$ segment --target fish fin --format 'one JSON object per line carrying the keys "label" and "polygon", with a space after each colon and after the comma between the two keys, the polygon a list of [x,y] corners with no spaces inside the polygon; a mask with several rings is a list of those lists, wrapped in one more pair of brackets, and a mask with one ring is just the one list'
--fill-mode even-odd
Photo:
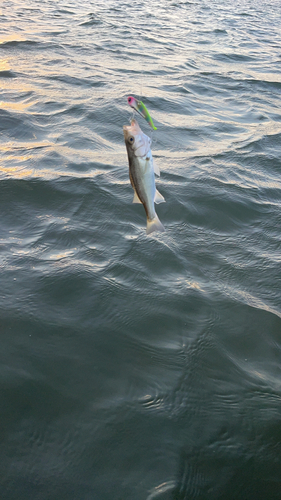
{"label": "fish fin", "polygon": [[155,162],[153,158],[153,163],[154,173],[158,176],[160,176],[160,170],[158,166]]}
{"label": "fish fin", "polygon": [[141,202],[135,190],[134,191],[134,195],[133,202],[131,203],[136,203],[140,204]]}
{"label": "fish fin", "polygon": [[164,198],[156,188],[156,190],[154,200],[155,203],[157,204],[165,202],[165,199]]}
{"label": "fish fin", "polygon": [[164,226],[163,226],[158,217],[156,213],[155,216],[152,220],[148,220],[147,218],[147,226],[146,233],[147,235],[150,234],[155,231],[164,232],[165,230]]}

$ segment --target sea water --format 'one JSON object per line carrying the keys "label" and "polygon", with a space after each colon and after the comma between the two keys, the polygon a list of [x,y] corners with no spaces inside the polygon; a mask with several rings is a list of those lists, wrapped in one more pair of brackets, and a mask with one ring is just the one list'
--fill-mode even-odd
{"label": "sea water", "polygon": [[[0,454],[0,500],[264,500],[281,499],[281,61],[281,1],[178,0],[106,1],[6,0],[1,5],[0,60],[0,257],[1,275],[0,298],[1,363],[0,374],[1,439]],[[162,173],[155,183],[167,202],[156,207],[166,232],[145,236],[146,219],[143,206],[132,204],[133,192],[129,181],[127,156],[122,130],[133,115],[127,103],[128,94],[144,101],[158,130],[153,133],[152,153]],[[143,132],[152,135],[147,123],[139,116]]]}

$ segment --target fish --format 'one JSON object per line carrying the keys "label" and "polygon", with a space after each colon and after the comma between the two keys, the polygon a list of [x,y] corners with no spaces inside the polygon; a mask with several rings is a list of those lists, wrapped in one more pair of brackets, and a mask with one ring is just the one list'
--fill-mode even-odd
{"label": "fish", "polygon": [[153,130],[157,130],[157,127],[155,127],[152,119],[146,107],[142,101],[138,100],[131,96],[130,95],[127,99],[129,105],[143,117],[149,124]]}
{"label": "fish", "polygon": [[[133,203],[142,203],[146,212],[147,220],[147,224],[146,233],[147,235],[155,231],[165,231],[164,227],[160,221],[156,213],[154,203],[166,202],[164,198],[155,187],[155,167],[153,163],[153,159],[151,149],[151,139],[143,133],[137,121],[133,119],[130,125],[124,125],[123,130],[129,165],[129,175],[131,184],[134,190],[134,194]],[[159,174],[161,173],[156,169]]]}

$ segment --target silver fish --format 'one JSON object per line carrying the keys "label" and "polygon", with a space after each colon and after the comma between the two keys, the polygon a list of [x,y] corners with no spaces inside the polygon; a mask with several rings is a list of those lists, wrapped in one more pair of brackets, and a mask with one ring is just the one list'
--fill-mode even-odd
{"label": "silver fish", "polygon": [[165,231],[164,227],[160,221],[155,211],[154,203],[166,202],[164,198],[156,189],[155,184],[155,174],[160,175],[159,169],[154,165],[151,150],[151,139],[143,133],[138,124],[137,120],[133,119],[131,125],[123,126],[123,130],[128,157],[129,165],[129,175],[132,186],[134,190],[134,194],[133,203],[143,203],[147,217],[147,226],[146,233],[149,234],[155,231]]}

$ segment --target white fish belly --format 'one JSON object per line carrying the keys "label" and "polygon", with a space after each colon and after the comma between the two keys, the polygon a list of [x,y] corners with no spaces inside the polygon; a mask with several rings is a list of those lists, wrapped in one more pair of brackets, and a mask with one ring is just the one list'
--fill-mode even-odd
{"label": "white fish belly", "polygon": [[149,219],[153,219],[155,217],[154,200],[156,191],[154,174],[153,165],[151,159],[146,159],[146,157],[135,157],[130,167],[130,175],[132,178],[134,188],[140,200],[143,204]]}

